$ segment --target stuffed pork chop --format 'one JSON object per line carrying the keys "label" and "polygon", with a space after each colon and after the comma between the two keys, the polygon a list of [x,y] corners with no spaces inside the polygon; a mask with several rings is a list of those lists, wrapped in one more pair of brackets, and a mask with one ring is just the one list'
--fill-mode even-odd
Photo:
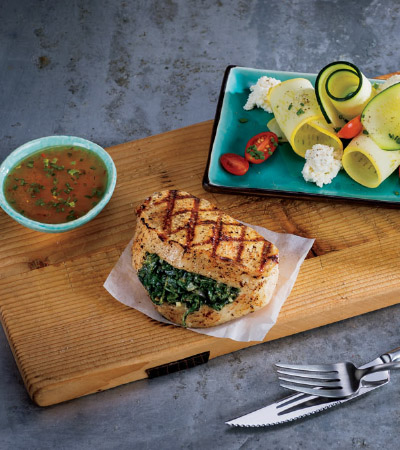
{"label": "stuffed pork chop", "polygon": [[137,208],[137,223],[132,252],[132,262],[141,282],[146,289],[157,311],[171,322],[188,327],[208,327],[221,324],[262,308],[269,303],[278,280],[278,249],[251,228],[244,225],[221,211],[209,202],[182,191],[168,190],[153,194]]}

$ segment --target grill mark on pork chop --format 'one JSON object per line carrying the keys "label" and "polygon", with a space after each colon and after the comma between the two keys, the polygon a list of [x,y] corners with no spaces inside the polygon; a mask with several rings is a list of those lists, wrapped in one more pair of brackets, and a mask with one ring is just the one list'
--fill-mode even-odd
{"label": "grill mark on pork chop", "polygon": [[173,210],[174,209],[177,192],[176,190],[172,190],[167,193],[169,194],[168,195],[166,201],[167,202],[166,213],[164,218],[163,229],[166,233],[166,234],[170,234],[171,232],[171,222]]}
{"label": "grill mark on pork chop", "polygon": [[212,257],[216,257],[217,256],[216,252],[219,244],[221,240],[221,233],[223,224],[222,223],[222,219],[221,214],[219,211],[215,225],[213,229],[213,235],[211,239],[212,245]]}
{"label": "grill mark on pork chop", "polygon": [[260,266],[259,270],[262,271],[267,263],[271,257],[269,254],[272,244],[266,241],[265,241],[263,245],[262,251],[261,254]]}
{"label": "grill mark on pork chop", "polygon": [[247,229],[243,226],[241,230],[241,234],[240,234],[238,251],[236,260],[238,261],[236,262],[241,262],[242,254],[244,247],[244,241],[246,230]]}
{"label": "grill mark on pork chop", "polygon": [[188,249],[192,244],[194,239],[195,233],[195,229],[197,225],[198,217],[199,210],[200,200],[199,198],[194,198],[193,207],[191,213],[191,214],[188,225],[186,237],[186,245]]}

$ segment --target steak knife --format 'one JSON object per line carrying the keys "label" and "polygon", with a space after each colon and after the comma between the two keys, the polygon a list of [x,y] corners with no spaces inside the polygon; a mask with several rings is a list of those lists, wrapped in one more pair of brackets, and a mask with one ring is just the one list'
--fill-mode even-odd
{"label": "steak knife", "polygon": [[[278,401],[270,405],[225,423],[230,426],[253,427],[257,427],[275,425],[291,421],[308,416],[346,402],[361,396],[390,382],[390,371],[384,371],[371,374],[363,378],[361,382],[361,386],[358,392],[352,396],[341,399],[334,399],[326,398],[300,393],[293,394]],[[400,360],[400,347],[384,354],[361,367],[366,368],[375,365]]]}

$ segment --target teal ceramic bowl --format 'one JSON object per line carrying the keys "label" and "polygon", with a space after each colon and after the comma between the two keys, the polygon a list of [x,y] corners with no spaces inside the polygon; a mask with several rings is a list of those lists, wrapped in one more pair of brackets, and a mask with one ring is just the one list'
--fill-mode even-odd
{"label": "teal ceramic bowl", "polygon": [[[87,223],[98,215],[110,200],[116,185],[117,174],[114,162],[106,151],[98,145],[82,138],[70,136],[50,136],[34,140],[22,145],[12,152],[3,162],[0,167],[0,206],[9,216],[22,225],[26,227],[37,231],[49,233],[59,233],[69,231],[77,228]],[[83,216],[72,221],[56,224],[48,224],[29,219],[12,208],[5,197],[4,192],[5,181],[8,174],[16,165],[29,156],[38,152],[43,149],[56,146],[78,146],[89,150],[95,153],[104,162],[108,175],[108,179],[105,192],[99,203],[90,210]]]}

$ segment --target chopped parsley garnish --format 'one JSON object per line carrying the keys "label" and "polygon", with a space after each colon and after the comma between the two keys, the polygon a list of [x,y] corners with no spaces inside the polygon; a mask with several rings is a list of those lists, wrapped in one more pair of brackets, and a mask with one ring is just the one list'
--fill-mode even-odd
{"label": "chopped parsley garnish", "polygon": [[72,176],[73,177],[75,176],[76,177],[80,175],[80,171],[77,169],[69,169],[68,172],[68,174]]}
{"label": "chopped parsley garnish", "polygon": [[293,106],[293,105],[291,102],[288,107],[288,110],[291,110]]}
{"label": "chopped parsley garnish", "polygon": [[50,191],[53,196],[55,197],[59,196],[58,195],[57,187],[55,186],[53,187],[52,187]]}
{"label": "chopped parsley garnish", "polygon": [[60,171],[64,170],[64,166],[61,166],[56,164],[58,160],[58,158],[53,158],[53,160],[49,163],[50,167],[56,170]]}
{"label": "chopped parsley garnish", "polygon": [[20,186],[25,186],[23,185],[29,184],[22,178],[14,178],[14,180],[18,182]]}
{"label": "chopped parsley garnish", "polygon": [[91,198],[95,197],[100,198],[102,197],[103,193],[101,190],[94,188],[92,190],[91,196],[85,195],[86,198]]}
{"label": "chopped parsley garnish", "polygon": [[185,305],[187,309],[182,321],[182,325],[186,327],[186,319],[189,314],[199,310],[202,305],[206,305],[219,312],[226,304],[231,303],[236,299],[239,293],[239,289],[198,274],[175,268],[155,254],[146,253],[142,267],[139,269],[138,274],[139,279],[148,292],[152,302],[157,305],[161,305],[165,303],[174,305],[181,304]]}
{"label": "chopped parsley garnish", "polygon": [[66,218],[67,221],[71,221],[76,219],[77,217],[75,211],[71,210],[68,214]]}
{"label": "chopped parsley garnish", "polygon": [[35,197],[35,194],[39,193],[40,191],[44,189],[44,186],[38,183],[32,183],[29,185],[28,192],[31,193],[31,197]]}
{"label": "chopped parsley garnish", "polygon": [[73,189],[70,184],[70,183],[67,182],[65,183],[66,189],[62,190],[67,194],[69,194]]}
{"label": "chopped parsley garnish", "polygon": [[265,158],[264,152],[258,150],[256,146],[257,145],[251,145],[246,149],[246,153],[247,153],[252,157],[255,159],[260,160],[264,160]]}
{"label": "chopped parsley garnish", "polygon": [[364,135],[369,135],[369,132],[368,131],[364,129],[362,132]]}
{"label": "chopped parsley garnish", "polygon": [[399,144],[400,146],[400,137],[391,133],[388,134],[390,139],[394,140],[397,143],[395,144]]}
{"label": "chopped parsley garnish", "polygon": [[301,108],[297,110],[296,115],[298,115],[298,116],[305,113],[305,111]]}

